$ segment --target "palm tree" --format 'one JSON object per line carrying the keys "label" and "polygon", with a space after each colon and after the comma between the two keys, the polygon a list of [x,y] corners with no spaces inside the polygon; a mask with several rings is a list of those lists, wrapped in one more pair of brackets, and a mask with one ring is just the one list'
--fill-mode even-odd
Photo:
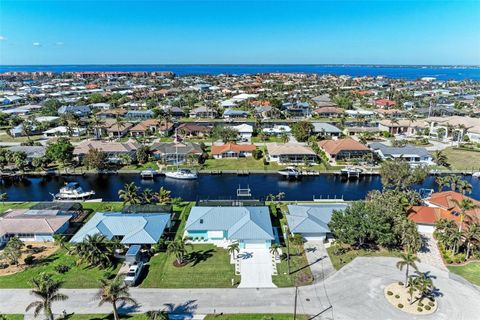
{"label": "palm tree", "polygon": [[432,280],[432,276],[429,275],[428,272],[422,272],[416,271],[414,276],[413,284],[415,288],[419,291],[420,295],[419,300],[420,298],[420,302],[431,294],[434,288],[433,282]]}
{"label": "palm tree", "polygon": [[31,303],[27,306],[26,311],[28,311],[34,307],[34,316],[37,317],[43,309],[46,318],[50,320],[54,319],[51,307],[53,302],[60,301],[64,301],[68,299],[68,296],[58,292],[61,287],[61,282],[54,280],[51,274],[47,273],[41,273],[31,280],[32,287],[31,293],[36,297],[40,299]]}
{"label": "palm tree", "polygon": [[277,259],[279,254],[280,248],[280,246],[278,244],[274,243],[270,246],[270,252],[273,256],[274,254],[275,259]]}
{"label": "palm tree", "polygon": [[167,253],[172,253],[175,255],[177,264],[181,265],[185,262],[185,258],[187,254],[187,246],[193,247],[191,246],[193,245],[186,243],[187,239],[185,238],[180,238],[169,242],[167,246]]}
{"label": "palm tree", "polygon": [[159,203],[164,205],[165,204],[171,203],[172,200],[171,195],[171,191],[168,190],[163,187],[161,187],[158,193],[158,201]]}
{"label": "palm tree", "polygon": [[141,195],[142,202],[148,204],[152,203],[155,199],[156,195],[151,189],[147,188],[145,189],[144,189]]}
{"label": "palm tree", "polygon": [[3,204],[3,206],[8,199],[8,194],[6,193],[0,193],[0,200]]}
{"label": "palm tree", "polygon": [[447,236],[446,239],[450,245],[450,247],[454,255],[456,254],[461,243],[463,233],[459,230],[456,229],[452,230],[445,236]]}
{"label": "palm tree", "polygon": [[287,143],[290,139],[288,135],[284,133],[282,135],[281,133],[280,139],[282,143]]}
{"label": "palm tree", "polygon": [[152,311],[148,311],[145,313],[146,317],[150,320],[167,320],[169,319],[168,314],[166,311],[158,310],[154,310]]}
{"label": "palm tree", "polygon": [[450,189],[453,191],[456,191],[457,189],[457,185],[460,183],[461,179],[459,176],[453,175],[451,175],[447,177],[447,178],[449,182]]}
{"label": "palm tree", "polygon": [[119,320],[120,319],[117,308],[117,303],[128,303],[137,306],[138,304],[134,299],[130,297],[129,291],[129,287],[125,284],[122,277],[117,276],[113,280],[101,279],[101,285],[96,297],[100,300],[98,305],[101,306],[105,303],[111,303],[113,308],[113,314],[115,320]]}
{"label": "palm tree", "polygon": [[411,267],[416,270],[418,269],[416,263],[416,262],[420,262],[420,259],[414,254],[412,250],[408,249],[406,252],[402,253],[400,257],[402,259],[396,263],[396,267],[401,271],[402,271],[404,266],[406,266],[406,273],[405,282],[404,284],[406,288],[408,284],[409,272],[409,268]]}
{"label": "palm tree", "polygon": [[468,229],[463,232],[463,241],[467,249],[466,254],[466,260],[468,260],[470,256],[470,251],[473,243],[478,245],[480,241],[480,225],[478,224],[470,224],[468,228]]}
{"label": "palm tree", "polygon": [[438,186],[438,191],[441,192],[442,192],[444,187],[449,185],[449,177],[447,176],[444,177],[440,176],[438,177],[437,177],[435,181]]}
{"label": "palm tree", "polygon": [[450,167],[447,156],[445,154],[442,150],[437,150],[433,152],[432,156],[434,161],[438,166],[442,166],[447,168]]}
{"label": "palm tree", "polygon": [[465,195],[467,193],[471,193],[472,189],[472,185],[467,181],[463,180],[460,180],[458,183],[457,188],[459,192]]}
{"label": "palm tree", "polygon": [[238,242],[234,242],[229,245],[228,245],[227,249],[229,254],[233,255],[233,259],[237,258],[236,257],[236,252],[237,254],[240,250],[239,244]]}
{"label": "palm tree", "polygon": [[91,120],[91,125],[93,129],[95,137],[97,140],[101,138],[101,135],[100,128],[104,123],[104,121],[99,118],[98,118],[95,114]]}
{"label": "palm tree", "polygon": [[66,236],[65,236],[61,234],[55,234],[53,235],[54,243],[57,245],[62,249],[66,247],[67,239],[66,241]]}
{"label": "palm tree", "polygon": [[118,191],[119,198],[123,200],[124,205],[128,205],[137,204],[141,201],[140,200],[138,193],[138,187],[132,182],[125,185],[123,189]]}
{"label": "palm tree", "polygon": [[476,204],[470,199],[465,198],[460,201],[455,201],[460,210],[461,210],[460,215],[460,223],[459,230],[461,233],[463,226],[463,222],[465,218],[467,211],[469,211],[477,208],[480,207]]}
{"label": "palm tree", "polygon": [[93,235],[88,235],[84,238],[82,242],[77,243],[70,248],[70,253],[76,255],[80,258],[79,262],[84,262],[93,267],[106,267],[111,266],[114,260],[114,251],[119,245],[114,241],[109,240],[104,236],[100,234],[95,234]]}

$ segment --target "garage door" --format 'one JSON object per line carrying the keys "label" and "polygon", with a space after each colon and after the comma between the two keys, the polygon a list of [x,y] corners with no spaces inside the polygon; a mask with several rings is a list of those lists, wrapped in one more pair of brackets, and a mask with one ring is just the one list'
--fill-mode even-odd
{"label": "garage door", "polygon": [[434,226],[429,225],[425,225],[419,224],[418,223],[417,228],[420,233],[426,233],[433,234],[434,230]]}
{"label": "garage door", "polygon": [[319,233],[307,233],[302,235],[306,241],[323,241],[325,238],[325,234]]}
{"label": "garage door", "polygon": [[265,241],[246,240],[244,243],[245,243],[245,249],[264,249],[266,248],[265,243]]}

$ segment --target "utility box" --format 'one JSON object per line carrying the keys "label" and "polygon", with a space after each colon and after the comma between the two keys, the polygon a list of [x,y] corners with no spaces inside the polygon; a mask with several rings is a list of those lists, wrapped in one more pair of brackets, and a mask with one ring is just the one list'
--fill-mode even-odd
{"label": "utility box", "polygon": [[140,261],[141,255],[141,246],[139,245],[132,245],[128,250],[125,256],[125,262],[129,264],[132,264]]}

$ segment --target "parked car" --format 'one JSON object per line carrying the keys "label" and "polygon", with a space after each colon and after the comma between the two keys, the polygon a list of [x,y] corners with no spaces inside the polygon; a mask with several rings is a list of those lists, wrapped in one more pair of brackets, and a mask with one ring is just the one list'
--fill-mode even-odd
{"label": "parked car", "polygon": [[132,264],[130,267],[124,279],[125,284],[129,286],[135,286],[137,283],[140,277],[143,270],[144,265],[142,262],[138,262],[140,263]]}

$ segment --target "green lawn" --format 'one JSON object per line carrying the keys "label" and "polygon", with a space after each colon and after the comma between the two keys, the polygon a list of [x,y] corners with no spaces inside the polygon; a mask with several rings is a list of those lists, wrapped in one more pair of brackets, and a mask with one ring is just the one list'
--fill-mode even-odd
{"label": "green lawn", "polygon": [[29,208],[35,204],[37,202],[0,202],[0,215],[4,213],[6,210],[11,209],[24,209]]}
{"label": "green lawn", "polygon": [[[223,315],[207,315],[206,320],[261,320],[265,319],[266,320],[294,320],[293,314],[225,314]],[[297,315],[296,319],[301,320],[307,320],[309,316],[303,315]]]}
{"label": "green lawn", "polygon": [[256,160],[252,157],[245,157],[247,158],[235,159],[207,159],[204,166],[204,170],[248,170],[275,171],[284,167],[275,163],[271,163],[265,166],[262,159]]}
{"label": "green lawn", "polygon": [[283,143],[282,137],[278,136],[268,136],[267,139],[263,140],[259,138],[261,137],[255,136],[251,138],[251,142],[254,143],[266,143],[264,142],[271,143],[275,142],[282,143]]}
{"label": "green lawn", "polygon": [[[67,255],[65,250],[58,250],[56,253],[44,259],[37,264],[27,268],[24,271],[13,274],[0,277],[0,288],[30,288],[30,281],[40,273],[45,272],[53,273],[56,279],[63,281],[63,287],[68,288],[97,288],[99,284],[99,280],[106,276],[115,275],[118,271],[120,265],[108,269],[90,268],[84,264],[76,265],[76,258],[70,255]],[[66,265],[70,267],[69,271],[63,274],[58,273],[54,268],[59,265]]]}
{"label": "green lawn", "polygon": [[472,283],[476,285],[480,286],[480,262],[471,262],[463,266],[448,266],[449,271],[463,277]]}
{"label": "green lawn", "polygon": [[148,162],[144,164],[134,164],[125,166],[120,169],[123,170],[137,170],[141,171],[142,170],[151,169],[158,170],[159,168],[156,162]]}
{"label": "green lawn", "polygon": [[0,131],[0,141],[5,142],[16,142],[21,143],[31,141],[35,141],[40,139],[43,138],[43,135],[32,135],[31,134],[30,139],[26,136],[18,137],[15,138],[9,135],[4,131]]}
{"label": "green lawn", "polygon": [[452,169],[461,170],[480,170],[480,152],[473,151],[463,150],[452,148],[448,148],[443,151],[452,167]]}
{"label": "green lawn", "polygon": [[210,244],[195,244],[192,249],[188,249],[190,253],[195,253],[195,259],[185,266],[176,268],[173,264],[175,260],[174,255],[164,253],[160,253],[150,259],[148,273],[148,275],[140,286],[146,288],[226,288],[231,287],[231,279],[233,278],[237,284],[241,277],[235,275],[234,269],[234,265],[230,264],[228,252],[224,249],[215,246]]}
{"label": "green lawn", "polygon": [[[279,287],[283,287],[302,286],[310,284],[313,282],[313,276],[310,269],[308,261],[304,253],[303,246],[290,246],[290,269],[291,275],[288,274],[288,265],[286,260],[282,260],[277,266],[277,271],[278,275],[272,277],[273,283]],[[282,248],[282,252],[286,252],[286,248]]]}
{"label": "green lawn", "polygon": [[6,320],[22,320],[24,319],[24,315],[18,314],[7,314],[2,316],[5,317]]}
{"label": "green lawn", "polygon": [[[113,320],[113,314],[107,314],[109,315],[101,314],[73,314],[72,316],[67,319],[74,320]],[[134,314],[122,315],[120,317],[121,319],[142,320],[147,320],[147,319],[146,315],[138,313]]]}
{"label": "green lawn", "polygon": [[336,270],[338,270],[347,264],[351,262],[354,258],[359,257],[399,257],[402,252],[396,251],[390,251],[382,249],[375,251],[368,251],[363,249],[357,250],[350,250],[345,252],[341,254],[334,254],[335,246],[329,246],[327,250],[333,265]]}

